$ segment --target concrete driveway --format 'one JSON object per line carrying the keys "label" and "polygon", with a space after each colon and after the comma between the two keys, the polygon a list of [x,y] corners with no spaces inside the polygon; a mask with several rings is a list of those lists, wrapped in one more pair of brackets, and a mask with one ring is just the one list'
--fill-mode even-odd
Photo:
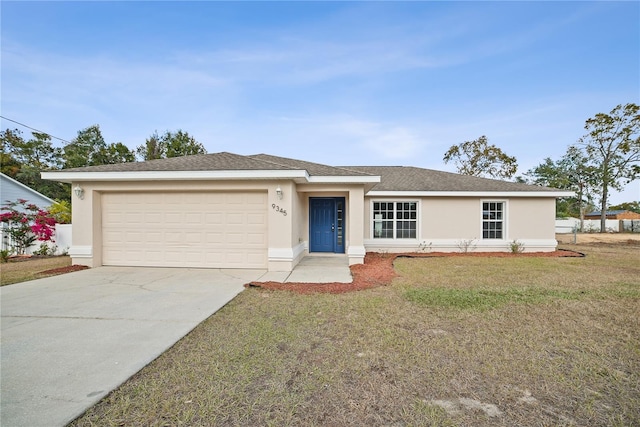
{"label": "concrete driveway", "polygon": [[64,426],[158,356],[242,291],[244,284],[261,278],[266,272],[261,270],[232,270],[153,268],[102,267],[8,286],[0,288],[1,319],[0,392],[0,426]]}

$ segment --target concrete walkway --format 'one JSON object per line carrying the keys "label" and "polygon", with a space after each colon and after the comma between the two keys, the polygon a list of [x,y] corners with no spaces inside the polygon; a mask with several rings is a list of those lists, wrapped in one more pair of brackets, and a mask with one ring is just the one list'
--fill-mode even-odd
{"label": "concrete walkway", "polygon": [[24,426],[64,426],[161,354],[200,323],[222,307],[244,289],[243,285],[264,275],[265,270],[229,270],[154,268],[102,267],[73,273],[6,286],[0,288],[1,319],[1,359],[0,423],[3,427]]}
{"label": "concrete walkway", "polygon": [[305,257],[298,263],[292,272],[268,272],[258,280],[264,282],[271,281],[276,282],[315,283],[351,283],[353,280],[348,263],[348,258],[344,255],[324,255],[312,254]]}

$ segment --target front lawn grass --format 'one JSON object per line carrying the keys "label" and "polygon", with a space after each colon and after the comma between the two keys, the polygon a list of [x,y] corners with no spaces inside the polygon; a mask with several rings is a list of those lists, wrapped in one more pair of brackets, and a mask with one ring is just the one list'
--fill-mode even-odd
{"label": "front lawn grass", "polygon": [[0,286],[8,285],[40,278],[48,276],[39,273],[44,271],[71,266],[71,258],[68,256],[56,256],[52,257],[35,258],[18,261],[11,261],[4,263],[0,263]]}
{"label": "front lawn grass", "polygon": [[583,245],[575,248],[588,255],[584,258],[435,258],[397,259],[395,266],[400,276],[389,286],[351,293],[302,295],[251,287],[81,417],[72,426],[170,425],[379,426],[473,426],[554,425],[624,426],[640,424],[640,247]]}

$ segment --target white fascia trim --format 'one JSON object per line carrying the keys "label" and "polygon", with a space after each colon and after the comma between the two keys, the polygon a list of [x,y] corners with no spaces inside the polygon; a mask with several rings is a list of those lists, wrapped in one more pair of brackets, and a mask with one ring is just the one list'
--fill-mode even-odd
{"label": "white fascia trim", "polygon": [[353,183],[357,184],[364,183],[380,183],[381,177],[379,176],[310,176],[308,180],[309,183],[343,183],[348,184]]}
{"label": "white fascia trim", "polygon": [[141,171],[119,172],[74,172],[56,171],[42,172],[41,176],[44,179],[63,182],[96,181],[154,181],[185,180],[220,180],[243,179],[289,179],[302,178],[308,181],[310,177],[305,170],[232,170],[230,171]]}
{"label": "white fascia trim", "polygon": [[369,197],[463,197],[504,198],[508,197],[512,198],[519,197],[533,198],[548,197],[568,197],[575,196],[575,193],[570,191],[551,191],[547,192],[533,191],[504,192],[472,191],[443,191],[439,192],[435,191],[370,191],[365,195]]}

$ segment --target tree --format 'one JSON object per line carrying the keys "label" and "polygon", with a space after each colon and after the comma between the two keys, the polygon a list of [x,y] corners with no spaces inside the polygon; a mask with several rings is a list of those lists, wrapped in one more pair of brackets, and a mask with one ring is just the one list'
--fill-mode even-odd
{"label": "tree", "polygon": [[640,107],[635,104],[630,103],[616,106],[609,114],[599,113],[585,122],[585,129],[587,133],[578,141],[594,168],[594,177],[600,185],[601,205],[601,233],[606,232],[606,212],[609,193],[610,188],[621,191],[624,185],[640,177]]}
{"label": "tree", "polygon": [[153,135],[146,139],[145,144],[137,147],[136,152],[141,159],[145,161],[158,159],[165,158],[166,154],[157,132],[156,130]]}
{"label": "tree", "polygon": [[501,179],[509,179],[516,173],[517,167],[517,162],[515,157],[511,157],[506,154],[499,148],[494,145],[489,145],[486,136],[481,136],[480,138],[452,146],[445,154],[443,160],[446,163],[453,161],[457,168],[458,173],[474,176],[483,177],[489,177]]}
{"label": "tree", "polygon": [[6,175],[13,177],[14,179],[20,170],[20,163],[15,158],[13,152],[15,147],[23,143],[22,137],[20,136],[21,132],[17,129],[7,129],[4,131],[0,132],[0,171]]}
{"label": "tree", "polygon": [[[528,171],[525,175],[531,178],[533,184],[574,191],[577,196],[561,200],[557,203],[557,214],[579,215],[581,222],[581,229],[583,228],[585,211],[593,205],[594,196],[598,194],[598,188],[595,182],[595,169],[577,146],[570,146],[565,154],[558,160],[554,162],[548,157],[539,165]],[[564,212],[560,211],[564,208]]]}
{"label": "tree", "polygon": [[123,144],[119,142],[117,143],[107,144],[102,135],[99,125],[93,125],[78,132],[78,136],[63,148],[63,152],[64,168],[73,168],[106,164],[111,164],[135,161],[135,154]]}
{"label": "tree", "polygon": [[179,130],[175,133],[168,132],[163,136],[163,141],[166,146],[166,155],[168,158],[200,154],[206,154],[206,150],[202,144],[198,142],[186,132]]}
{"label": "tree", "polygon": [[141,159],[146,160],[151,160],[165,158],[178,157],[199,154],[206,154],[206,148],[185,131],[179,130],[175,133],[167,131],[161,136],[158,135],[157,131],[146,140],[144,144],[137,147],[136,152]]}
{"label": "tree", "polygon": [[18,129],[0,131],[0,143],[2,147],[2,172],[33,189],[51,198],[62,199],[70,199],[69,184],[60,183],[41,179],[41,171],[56,170],[62,166],[61,149],[53,146],[49,135],[37,132],[32,132],[33,139],[25,140]]}
{"label": "tree", "polygon": [[102,164],[111,164],[132,162],[135,161],[135,156],[134,152],[130,150],[127,146],[120,142],[112,143],[106,146],[106,148],[101,154],[101,160]]}
{"label": "tree", "polygon": [[100,131],[99,125],[93,125],[79,131],[77,137],[63,148],[64,169],[82,167],[101,164],[102,155],[100,153],[106,151],[106,143]]}

